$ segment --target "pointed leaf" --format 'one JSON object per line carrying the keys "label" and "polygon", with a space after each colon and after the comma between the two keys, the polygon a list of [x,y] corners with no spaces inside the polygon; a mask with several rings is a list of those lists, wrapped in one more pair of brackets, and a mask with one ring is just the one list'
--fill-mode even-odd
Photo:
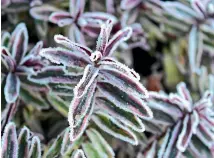
{"label": "pointed leaf", "polygon": [[132,144],[133,145],[137,145],[138,143],[138,142],[137,138],[133,132],[118,121],[114,119],[114,118],[109,115],[102,112],[97,112],[97,115],[94,115],[93,114],[92,119],[100,129],[101,129],[105,132],[115,137],[116,138],[120,139],[124,141]]}
{"label": "pointed leaf", "polygon": [[74,22],[73,19],[69,13],[64,11],[57,11],[59,12],[55,12],[50,15],[49,20],[51,22],[56,24],[60,27],[64,27],[64,26],[72,24]]}
{"label": "pointed leaf", "polygon": [[94,129],[90,128],[92,129],[87,130],[86,133],[89,138],[91,141],[91,142],[94,146],[94,147],[98,152],[101,158],[102,157],[114,157],[115,155],[113,150],[106,140],[102,137],[100,133]]}
{"label": "pointed leaf", "polygon": [[24,23],[20,23],[16,28],[13,33],[12,32],[11,38],[13,41],[13,43],[11,43],[12,49],[12,55],[14,59],[15,59],[17,64],[19,64],[22,59],[25,55],[27,51],[28,43],[28,34],[26,26]]}
{"label": "pointed leaf", "polygon": [[11,36],[9,32],[3,32],[1,38],[1,46],[4,46],[8,48],[9,46],[10,36]]}
{"label": "pointed leaf", "polygon": [[100,158],[98,153],[99,152],[95,150],[93,146],[93,144],[89,143],[84,143],[83,142],[82,147],[85,153],[88,158],[93,158],[91,157],[96,158]]}
{"label": "pointed leaf", "polygon": [[73,158],[86,158],[83,151],[84,150],[78,149],[77,150],[73,152],[72,157]]}
{"label": "pointed leaf", "polygon": [[122,0],[120,6],[122,9],[127,10],[132,9],[137,6],[137,5],[141,3],[141,0]]}
{"label": "pointed leaf", "polygon": [[99,69],[91,65],[87,65],[85,68],[84,73],[82,78],[74,89],[74,93],[75,97],[79,98],[83,96],[87,91],[90,86],[95,82],[96,78],[98,75]]}
{"label": "pointed leaf", "polygon": [[32,140],[29,153],[29,157],[32,158],[41,158],[41,148],[40,139],[36,136],[34,136]]}
{"label": "pointed leaf", "polygon": [[129,112],[123,110],[115,105],[109,100],[107,99],[103,96],[104,97],[97,97],[96,100],[96,106],[100,108],[100,110],[107,113],[113,117],[119,120],[123,123],[128,126],[134,130],[139,132],[143,132],[145,129],[145,128],[141,120],[136,116]]}
{"label": "pointed leaf", "polygon": [[28,157],[29,151],[29,146],[30,132],[28,128],[27,127],[23,127],[25,128],[22,128],[20,133],[18,137],[18,142],[19,146],[18,153],[18,158],[23,158]]}
{"label": "pointed leaf", "polygon": [[19,95],[20,89],[20,79],[15,74],[11,73],[9,73],[6,79],[6,84],[4,88],[4,90],[5,98],[8,103],[12,103],[15,102]]}
{"label": "pointed leaf", "polygon": [[131,94],[127,94],[127,92],[122,91],[116,87],[108,83],[97,83],[99,91],[100,91],[102,95],[104,95],[107,99],[112,101],[115,105],[124,110],[138,116],[142,118],[146,118],[148,119],[153,117],[152,111],[150,109],[142,99],[130,93]]}
{"label": "pointed leaf", "polygon": [[120,43],[121,43],[127,40],[131,37],[132,33],[132,29],[131,27],[128,27],[124,28],[124,29],[117,32],[108,43],[103,55],[104,56],[111,56]]}
{"label": "pointed leaf", "polygon": [[18,144],[17,137],[16,128],[14,123],[10,122],[10,124],[9,122],[5,128],[2,139],[2,146],[1,150],[2,152],[1,157],[4,158],[8,158],[6,157],[13,158],[17,158],[18,154]]}
{"label": "pointed leaf", "polygon": [[76,43],[73,42],[66,37],[61,35],[56,35],[55,34],[54,39],[56,42],[57,43],[62,45],[66,47],[67,48],[71,49],[75,51],[77,51],[85,55],[90,56],[91,56],[92,52],[92,50],[80,44]]}
{"label": "pointed leaf", "polygon": [[[86,120],[90,112],[90,110],[93,103],[94,105],[95,90],[96,86],[96,82],[94,82],[87,90],[87,92],[81,97],[74,96],[74,97],[69,108],[69,112],[68,119],[71,127],[81,126],[80,124],[83,123],[85,124],[88,121]],[[86,122],[82,122],[85,120]],[[81,125],[83,126],[85,125]]]}
{"label": "pointed leaf", "polygon": [[77,67],[82,67],[86,66],[86,65],[91,63],[91,62],[87,56],[79,53],[75,51],[71,51],[63,48],[58,47],[56,48],[48,48],[42,49],[41,53],[40,51],[41,56],[42,56],[54,63],[59,64],[63,64],[65,66],[74,67],[79,66]]}

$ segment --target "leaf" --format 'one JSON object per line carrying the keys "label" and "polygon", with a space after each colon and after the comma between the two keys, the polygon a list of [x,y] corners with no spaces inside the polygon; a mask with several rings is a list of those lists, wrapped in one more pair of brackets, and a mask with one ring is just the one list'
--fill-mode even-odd
{"label": "leaf", "polygon": [[79,67],[85,67],[86,65],[91,63],[91,62],[87,56],[79,53],[76,51],[72,51],[62,48],[59,47],[55,48],[46,48],[41,50],[40,55],[44,57],[52,62],[56,64],[63,64],[65,66],[74,67],[78,66]]}
{"label": "leaf", "polygon": [[85,38],[83,32],[78,28],[79,27],[75,25],[71,25],[68,32],[69,32],[68,35],[69,33],[69,38],[73,41],[80,44],[81,45],[86,45],[86,43]]}
{"label": "leaf", "polygon": [[94,146],[94,147],[98,152],[101,158],[102,157],[114,157],[115,155],[113,150],[106,140],[102,137],[100,133],[94,129],[90,128],[92,129],[87,130],[86,133],[89,138],[91,141],[91,142]]}
{"label": "leaf", "polygon": [[82,147],[86,155],[86,157],[91,158],[100,158],[98,153],[99,152],[95,150],[93,146],[93,144],[89,143],[84,143],[83,142]]}
{"label": "leaf", "polygon": [[70,73],[65,70],[65,67],[61,66],[48,66],[41,69],[38,73],[34,75],[31,75],[27,78],[31,81],[35,83],[41,84],[58,83],[62,83],[67,84],[65,83],[72,84],[77,84],[81,78],[82,76],[83,75],[72,73]]}
{"label": "leaf", "polygon": [[99,110],[109,114],[111,116],[119,120],[123,123],[128,126],[134,130],[139,132],[143,132],[145,129],[145,128],[141,120],[136,116],[129,112],[125,111],[118,107],[109,100],[107,99],[103,96],[100,96],[96,98],[96,107],[97,107],[101,109]]}
{"label": "leaf", "polygon": [[41,146],[39,138],[36,136],[34,136],[32,140],[29,153],[29,157],[32,158],[41,158]]}
{"label": "leaf", "polygon": [[8,158],[6,157],[12,158],[16,158],[18,155],[18,144],[17,137],[16,128],[14,123],[11,122],[7,124],[4,131],[2,139],[2,146],[1,151],[2,149],[2,156],[0,157],[4,158]]}
{"label": "leaf", "polygon": [[108,43],[105,49],[103,56],[111,56],[120,43],[121,43],[127,40],[131,37],[132,33],[132,29],[131,27],[127,27],[117,32],[111,39]]}
{"label": "leaf", "polygon": [[4,67],[3,70],[4,73],[8,73],[8,71],[14,71],[16,67],[16,63],[12,56],[11,55],[8,49],[9,48],[7,48],[3,46],[2,45],[1,52],[1,56],[2,66]]}
{"label": "leaf", "polygon": [[90,86],[95,82],[96,78],[98,75],[99,69],[91,65],[87,65],[84,70],[83,76],[82,78],[74,89],[74,93],[75,97],[80,98],[85,94]]}
{"label": "leaf", "polygon": [[97,115],[93,115],[92,118],[92,119],[101,130],[102,128],[102,130],[110,135],[114,136],[116,138],[120,139],[124,141],[132,144],[133,145],[137,145],[138,143],[138,142],[137,138],[133,132],[118,121],[114,119],[114,118],[109,115],[102,112],[96,112]]}
{"label": "leaf", "polygon": [[23,101],[29,105],[33,105],[34,106],[38,109],[40,110],[43,109],[47,109],[49,106],[46,102],[40,95],[39,93],[36,93],[26,89],[26,87],[24,88],[23,86],[20,91],[20,96]]}
{"label": "leaf", "polygon": [[51,143],[50,144],[50,145],[47,152],[46,151],[45,158],[50,158],[59,157],[60,155],[61,145],[63,140],[63,136],[62,133],[63,135],[63,131],[60,135],[58,135],[56,139]]}
{"label": "leaf", "polygon": [[4,88],[4,90],[5,98],[8,103],[12,103],[15,102],[19,95],[20,89],[20,79],[15,74],[10,72],[7,76],[6,80],[6,84]]}
{"label": "leaf", "polygon": [[25,128],[22,128],[19,134],[18,139],[18,147],[19,145],[18,152],[18,158],[23,158],[28,157],[29,151],[29,146],[30,132],[28,128],[27,127],[23,127]]}
{"label": "leaf", "polygon": [[[74,98],[70,106],[68,117],[68,119],[70,127],[70,140],[73,141],[78,140],[76,139],[80,138],[87,126],[90,118],[93,111],[94,105],[94,91],[89,88],[88,91],[89,94],[90,92],[89,98],[91,98],[90,101],[87,101],[87,105],[89,102],[88,108],[86,109],[84,109],[86,113],[78,118],[79,120],[78,124],[75,124],[75,121],[76,117],[74,117],[76,115],[73,115],[74,113],[74,107],[72,107],[72,105],[75,101],[75,99]],[[91,88],[94,89],[95,87],[93,84]],[[85,96],[83,96],[88,98],[87,92]],[[81,107],[80,105],[77,106]]]}
{"label": "leaf", "polygon": [[136,79],[138,82],[140,79],[140,78],[139,74],[134,71],[134,70],[129,68],[125,65],[121,63],[110,57],[105,57],[99,62],[100,65],[100,69],[114,69],[124,73],[125,74]]}
{"label": "leaf", "polygon": [[93,53],[91,49],[89,49],[89,48],[77,43],[75,43],[70,40],[66,37],[62,35],[55,35],[54,38],[55,42],[64,46],[67,48],[68,48],[74,51],[79,51],[77,52],[84,54],[82,55],[91,56],[92,52]]}
{"label": "leaf", "polygon": [[152,111],[150,109],[142,99],[132,94],[127,94],[127,92],[122,91],[116,87],[108,83],[97,83],[99,91],[100,91],[102,95],[104,95],[107,99],[112,101],[113,104],[126,111],[138,116],[142,118],[147,118],[149,119],[153,117]]}
{"label": "leaf", "polygon": [[47,98],[50,103],[54,108],[55,109],[61,114],[65,117],[69,116],[68,115],[69,108],[65,101],[56,95],[49,94],[47,97]]}
{"label": "leaf", "polygon": [[[5,46],[7,49],[9,46],[10,36],[11,36],[9,32],[2,32],[1,41],[1,46]],[[6,0],[6,1],[7,1],[8,0]]]}
{"label": "leaf", "polygon": [[19,64],[22,59],[25,55],[27,51],[28,45],[28,34],[26,26],[24,23],[20,23],[13,32],[11,36],[11,40],[12,42],[10,43],[12,48],[12,55],[14,59],[15,59],[17,64]]}
{"label": "leaf", "polygon": [[121,9],[127,10],[135,8],[135,7],[141,3],[141,0],[122,0],[120,4]]}
{"label": "leaf", "polygon": [[84,10],[85,6],[85,0],[71,0],[70,3],[70,11],[73,17],[77,18],[81,16]]}
{"label": "leaf", "polygon": [[77,150],[73,152],[72,157],[73,158],[86,158],[83,151],[84,150],[78,149]]}
{"label": "leaf", "polygon": [[38,20],[47,21],[49,20],[49,16],[54,12],[60,10],[58,9],[53,6],[49,5],[42,4],[44,5],[34,7],[30,9],[30,14],[34,19]]}
{"label": "leaf", "polygon": [[74,21],[74,20],[68,12],[62,11],[58,11],[53,13],[49,16],[49,21],[56,24],[60,27],[63,27],[67,25],[71,25]]}
{"label": "leaf", "polygon": [[88,88],[85,94],[82,96],[81,97],[75,96],[74,97],[70,105],[69,110],[69,112],[68,119],[71,125],[75,127],[75,126],[79,125],[80,121],[81,123],[83,118],[84,119],[85,116],[88,111],[89,107],[90,109],[91,104],[93,104],[95,95],[96,82],[93,82]]}
{"label": "leaf", "polygon": [[131,76],[124,74],[123,71],[119,71],[115,69],[111,68],[104,68],[100,70],[100,76],[101,74],[103,78],[99,82],[103,83],[107,83],[111,84],[116,87],[118,87],[121,91],[133,94],[134,95],[138,96],[143,99],[144,98],[148,98],[148,93],[145,87],[134,78]]}
{"label": "leaf", "polygon": [[144,154],[144,157],[146,158],[155,157],[156,153],[157,143],[156,139],[149,148]]}

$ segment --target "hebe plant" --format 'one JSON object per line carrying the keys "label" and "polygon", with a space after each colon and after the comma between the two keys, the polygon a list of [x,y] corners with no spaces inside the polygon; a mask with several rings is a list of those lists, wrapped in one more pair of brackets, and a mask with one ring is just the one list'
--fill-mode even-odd
{"label": "hebe plant", "polygon": [[[99,1],[95,0],[88,1],[82,0],[60,0],[46,1],[36,0],[30,1],[22,0],[16,1],[2,0],[1,69],[2,101],[1,135],[2,141],[1,146],[2,152],[0,157],[19,158],[51,158],[55,157],[92,158],[123,157],[154,158],[181,158],[209,158],[214,157],[214,58],[214,0],[180,0],[171,2],[156,0],[121,0],[116,1],[108,0]],[[136,68],[136,59],[131,60],[132,65],[127,66],[127,54],[131,55],[139,47],[141,48],[138,54],[146,54],[160,60],[155,60],[153,65],[147,65],[151,72],[149,76],[137,73],[132,67]],[[149,63],[147,59],[141,58],[142,63]],[[164,70],[158,69],[161,64]],[[142,65],[141,69],[146,70]]]}

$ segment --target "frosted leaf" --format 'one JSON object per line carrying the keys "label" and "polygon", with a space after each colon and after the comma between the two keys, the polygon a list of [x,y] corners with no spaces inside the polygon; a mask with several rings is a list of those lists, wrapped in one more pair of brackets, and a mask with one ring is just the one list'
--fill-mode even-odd
{"label": "frosted leaf", "polygon": [[106,113],[107,113],[113,117],[119,120],[123,123],[128,126],[134,130],[139,132],[143,132],[145,129],[145,128],[142,122],[138,117],[131,113],[123,110],[115,105],[109,100],[103,96],[101,97],[97,97],[96,100],[96,106],[100,108],[100,110]]}
{"label": "frosted leaf", "polygon": [[104,69],[113,68],[117,70],[126,74],[131,77],[132,76],[135,80],[139,81],[140,79],[140,78],[139,74],[134,71],[134,70],[129,68],[125,65],[121,63],[110,57],[105,57],[106,58],[103,58],[101,62],[99,62],[100,65],[100,69]]}
{"label": "frosted leaf", "polygon": [[66,84],[66,83],[70,84],[74,84],[78,83],[82,76],[83,75],[72,73],[68,73],[65,69],[65,67],[61,66],[47,66],[43,68],[38,72],[34,75],[31,75],[27,78],[31,81],[35,83],[42,84],[47,85],[45,84],[54,83],[62,83]]}
{"label": "frosted leaf", "polygon": [[34,136],[32,140],[29,153],[29,157],[36,158],[41,158],[41,146],[40,139],[36,136]]}
{"label": "frosted leaf", "polygon": [[137,138],[133,132],[118,121],[114,119],[114,118],[109,115],[102,112],[98,112],[97,115],[93,115],[92,118],[92,119],[97,125],[100,128],[105,132],[117,138],[132,144],[135,145],[139,144]]}
{"label": "frosted leaf", "polygon": [[86,158],[83,151],[84,150],[78,149],[77,150],[73,152],[72,157],[73,158]]}
{"label": "frosted leaf", "polygon": [[2,138],[2,144],[1,153],[2,151],[1,156],[2,158],[4,157],[17,158],[18,156],[18,144],[17,137],[16,128],[14,123],[11,122],[7,124],[4,131]]}
{"label": "frosted leaf", "polygon": [[70,13],[71,13],[73,17],[77,18],[81,16],[84,10],[85,6],[85,0],[70,0],[69,7],[70,5]]}
{"label": "frosted leaf", "polygon": [[72,120],[68,122],[72,122],[72,126],[76,127],[78,125],[81,123],[91,105],[95,101],[93,101],[95,94],[96,82],[95,82],[91,84],[84,95],[80,97],[74,96],[74,97],[70,105],[69,109],[69,113],[68,120]]}
{"label": "frosted leaf", "polygon": [[132,9],[142,2],[141,0],[122,0],[120,4],[121,9],[127,10]]}
{"label": "frosted leaf", "polygon": [[134,79],[130,76],[127,75],[122,72],[112,68],[102,68],[104,69],[100,70],[100,76],[101,74],[103,78],[98,82],[106,82],[111,84],[117,87],[123,91],[129,93],[135,94],[135,95],[140,97],[141,98],[148,98],[148,93],[145,87],[140,83]]}
{"label": "frosted leaf", "polygon": [[91,142],[94,146],[94,147],[98,152],[101,158],[102,157],[114,157],[115,155],[113,150],[106,140],[105,140],[99,132],[94,129],[90,128],[92,129],[87,130],[86,133],[89,138],[91,141]]}
{"label": "frosted leaf", "polygon": [[131,27],[127,27],[117,32],[111,39],[108,43],[105,49],[103,56],[111,56],[120,43],[125,41],[129,39],[131,37],[132,33],[132,29]]}
{"label": "frosted leaf", "polygon": [[12,55],[14,59],[15,59],[17,64],[19,64],[21,60],[25,55],[27,51],[28,45],[28,34],[26,26],[24,23],[20,23],[16,28],[13,33],[12,32],[11,39]]}
{"label": "frosted leaf", "polygon": [[78,51],[78,52],[87,56],[90,56],[92,54],[92,50],[80,44],[76,43],[73,42],[66,37],[62,35],[56,35],[55,34],[54,39],[56,42],[57,43],[62,45],[74,51]]}
{"label": "frosted leaf", "polygon": [[18,157],[21,158],[28,157],[29,151],[29,143],[30,135],[30,131],[27,127],[23,127],[25,128],[22,128],[19,134],[18,139],[19,148],[18,149]]}
{"label": "frosted leaf", "polygon": [[54,63],[59,64],[63,64],[65,66],[74,67],[78,66],[79,67],[85,67],[86,65],[91,63],[91,62],[87,56],[83,54],[81,54],[75,51],[70,51],[70,50],[58,47],[56,48],[46,48],[41,50],[40,55],[44,57]]}
{"label": "frosted leaf", "polygon": [[149,119],[153,118],[153,116],[152,112],[148,106],[147,106],[145,101],[135,95],[131,94],[127,94],[127,92],[124,92],[119,89],[108,83],[98,83],[98,88],[100,91],[102,95],[103,95],[114,104],[120,108],[128,112],[130,112],[142,118],[146,118]]}
{"label": "frosted leaf", "polygon": [[19,95],[20,89],[20,79],[13,73],[9,73],[7,76],[6,80],[6,84],[4,88],[4,92],[5,98],[8,103],[12,103],[15,102]]}
{"label": "frosted leaf", "polygon": [[147,150],[144,154],[144,157],[147,158],[155,157],[156,153],[156,147],[157,149],[156,145],[157,147],[157,141],[155,140],[152,144],[150,148],[148,149]]}
{"label": "frosted leaf", "polygon": [[192,99],[189,91],[187,88],[185,83],[183,82],[182,82],[178,84],[177,87],[178,94],[184,99],[191,103],[192,103]]}
{"label": "frosted leaf", "polygon": [[73,23],[73,19],[69,13],[64,11],[60,11],[52,13],[49,17],[49,21],[56,24],[60,27],[63,27],[67,25],[71,25]]}
{"label": "frosted leaf", "polygon": [[[89,96],[86,92],[86,96],[83,97],[91,98],[90,101],[87,102],[87,104],[89,103],[89,105],[87,105],[87,110],[86,107],[84,113],[86,114],[82,115],[80,113],[79,117],[77,118],[78,115],[75,115],[74,114],[74,110],[78,111],[72,105],[72,104],[74,105],[75,100],[74,98],[71,104],[69,109],[68,120],[70,127],[70,140],[73,141],[77,140],[82,135],[88,124],[90,118],[93,111],[94,105],[94,93],[89,87],[88,92],[89,93],[91,94]],[[77,104],[78,108],[82,108],[82,106]],[[93,84],[91,88],[93,89],[95,88],[95,84],[94,86]],[[78,121],[78,125],[77,123],[75,119],[79,120]],[[80,97],[79,99],[81,99]]]}
{"label": "frosted leaf", "polygon": [[79,98],[83,96],[87,91],[90,86],[91,86],[94,81],[95,83],[96,78],[98,75],[99,69],[91,65],[87,65],[84,71],[83,77],[82,78],[74,89],[74,93],[75,97]]}
{"label": "frosted leaf", "polygon": [[170,130],[169,128],[163,138],[163,143],[162,141],[161,146],[158,152],[158,158],[163,158],[164,153],[168,143],[170,135]]}
{"label": "frosted leaf", "polygon": [[190,115],[186,115],[183,121],[183,124],[181,133],[179,135],[178,140],[176,146],[181,152],[184,152],[186,149],[191,139],[193,132],[196,129],[193,129],[191,120]]}
{"label": "frosted leaf", "polygon": [[8,47],[9,45],[9,41],[11,36],[9,32],[2,32],[1,41],[1,46],[3,46]]}

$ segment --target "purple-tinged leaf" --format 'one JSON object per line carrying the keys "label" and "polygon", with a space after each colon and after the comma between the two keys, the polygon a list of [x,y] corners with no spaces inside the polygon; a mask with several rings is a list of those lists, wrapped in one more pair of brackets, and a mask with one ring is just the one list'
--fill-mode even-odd
{"label": "purple-tinged leaf", "polygon": [[59,96],[65,96],[72,97],[74,96],[73,91],[73,89],[74,87],[70,85],[65,85],[53,84],[49,84],[48,87],[50,91],[51,94]]}
{"label": "purple-tinged leaf", "polygon": [[163,138],[160,148],[158,152],[158,158],[163,158],[164,153],[168,143],[170,135],[170,129],[167,129],[167,130],[164,136],[163,137]]}
{"label": "purple-tinged leaf", "polygon": [[56,24],[60,27],[63,27],[67,25],[71,25],[74,21],[69,12],[61,11],[57,11],[59,12],[55,12],[50,15],[49,20],[51,22]]}
{"label": "purple-tinged leaf", "polygon": [[106,57],[102,59],[103,60],[99,62],[101,70],[103,67],[103,69],[107,68],[105,69],[112,68],[117,69],[117,70],[122,72],[127,75],[134,78],[138,81],[140,80],[140,78],[139,74],[134,71],[134,70],[129,68],[125,65],[121,63],[110,57]]}
{"label": "purple-tinged leaf", "polygon": [[28,42],[28,34],[26,26],[24,23],[20,23],[16,28],[13,33],[12,32],[11,38],[13,41],[13,43],[11,43],[12,51],[12,55],[15,60],[18,65],[26,53],[27,52]]}
{"label": "purple-tinged leaf", "polygon": [[85,0],[70,0],[70,7],[72,8],[70,8],[72,16],[76,18],[79,18],[82,14],[84,12],[85,4]]}
{"label": "purple-tinged leaf", "polygon": [[106,7],[107,13],[111,13],[111,14],[115,13],[114,0],[106,0]]}
{"label": "purple-tinged leaf", "polygon": [[23,127],[25,128],[22,128],[19,134],[18,139],[19,148],[18,149],[18,158],[27,158],[29,153],[29,146],[30,132],[28,128],[27,127]]}
{"label": "purple-tinged leaf", "polygon": [[[184,119],[183,122],[183,124],[181,132],[178,138],[178,140],[176,146],[181,152],[184,152],[188,146],[190,141],[194,131],[195,133],[196,131],[196,129],[198,122],[199,121],[194,118],[195,117],[193,113],[193,118],[192,116],[187,114]],[[196,122],[193,122],[194,121]]]}
{"label": "purple-tinged leaf", "polygon": [[132,9],[141,3],[141,0],[122,0],[120,5],[121,9],[128,10]]}
{"label": "purple-tinged leaf", "polygon": [[66,37],[62,35],[55,35],[54,38],[55,42],[64,46],[67,48],[71,49],[72,50],[77,51],[82,54],[86,55],[90,57],[93,52],[92,51],[92,50],[80,44],[76,43],[73,42]]}
{"label": "purple-tinged leaf", "polygon": [[131,130],[115,119],[109,115],[102,112],[97,112],[97,115],[93,115],[92,118],[92,119],[101,130],[102,128],[102,130],[110,135],[114,136],[116,138],[120,139],[124,141],[132,144],[133,145],[137,145],[138,143],[137,137],[135,135]]}
{"label": "purple-tinged leaf", "polygon": [[192,103],[192,99],[190,93],[187,88],[185,83],[183,82],[179,83],[176,87],[177,87],[178,94],[184,99],[191,103]]}
{"label": "purple-tinged leaf", "polygon": [[108,100],[111,100],[113,104],[126,111],[138,116],[142,118],[150,119],[154,117],[153,116],[152,112],[148,106],[147,106],[145,101],[144,101],[139,97],[133,94],[122,91],[118,88],[108,83],[97,83],[99,91],[100,89],[101,94],[105,96]]}
{"label": "purple-tinged leaf", "polygon": [[78,149],[77,150],[73,152],[72,157],[73,158],[86,158],[83,151],[84,150]]}
{"label": "purple-tinged leaf", "polygon": [[13,58],[9,52],[9,51],[6,47],[2,46],[1,51],[1,57],[2,65],[5,67],[5,71],[9,72],[8,71],[14,72],[13,71],[15,70],[16,66],[16,62]]}
{"label": "purple-tinged leaf", "polygon": [[132,33],[132,29],[131,27],[127,27],[117,32],[111,39],[108,43],[106,48],[105,49],[103,56],[111,56],[120,43],[121,43],[127,40],[131,37]]}
{"label": "purple-tinged leaf", "polygon": [[11,73],[10,72],[7,76],[6,80],[6,84],[4,88],[4,90],[5,98],[8,103],[12,103],[15,102],[19,95],[20,89],[20,79],[15,74]]}
{"label": "purple-tinged leaf", "polygon": [[29,157],[32,158],[41,158],[41,145],[39,137],[35,136],[34,136],[32,140],[29,153]]}
{"label": "purple-tinged leaf", "polygon": [[77,84],[81,78],[83,76],[79,74],[69,73],[67,72],[63,66],[48,66],[41,69],[38,73],[34,75],[31,75],[27,78],[31,81],[35,83],[42,84],[56,83],[71,84]]}
{"label": "purple-tinged leaf", "polygon": [[46,5],[42,5],[40,6],[31,8],[30,11],[31,16],[35,19],[38,20],[47,21],[49,20],[49,16],[54,12],[58,11],[60,9],[55,8],[54,6]]}
{"label": "purple-tinged leaf", "polygon": [[101,25],[101,30],[97,41],[96,50],[102,53],[103,54],[106,47],[109,39],[110,33],[112,29],[113,24],[111,20],[108,20],[106,23]]}
{"label": "purple-tinged leaf", "polygon": [[81,31],[85,33],[91,37],[97,38],[98,34],[99,36],[100,30],[100,26],[102,25],[102,21],[94,19],[84,19],[85,21],[86,22],[78,25],[81,25]]}
{"label": "purple-tinged leaf", "polygon": [[94,146],[94,147],[98,152],[101,158],[102,157],[115,157],[115,155],[113,150],[106,140],[105,140],[99,132],[92,128],[90,128],[90,129],[86,131],[86,133],[91,142]]}
{"label": "purple-tinged leaf", "polygon": [[80,98],[86,93],[88,89],[95,81],[98,75],[99,69],[91,65],[87,65],[85,68],[84,73],[82,78],[74,89],[74,93],[75,97]]}
{"label": "purple-tinged leaf", "polygon": [[177,138],[178,140],[178,136],[180,133],[181,125],[181,121],[179,121],[175,126],[171,132],[170,138],[169,139],[168,144],[165,150],[165,152],[163,156],[165,158],[169,157],[172,153],[173,151],[173,154],[177,153],[176,144]]}
{"label": "purple-tinged leaf", "polygon": [[9,47],[10,35],[11,37],[10,33],[6,32],[3,32],[1,38],[1,46],[4,46],[8,48]]}
{"label": "purple-tinged leaf", "polygon": [[176,94],[172,94],[172,92],[169,96],[171,102],[175,104],[181,109],[188,112],[191,112],[192,108],[190,102],[188,102],[188,101],[184,99],[180,96]]}
{"label": "purple-tinged leaf", "polygon": [[72,41],[73,41],[80,44],[85,46],[86,44],[85,38],[82,31],[75,25],[71,25],[68,32],[69,36],[69,37],[71,40]]}
{"label": "purple-tinged leaf", "polygon": [[33,47],[29,53],[30,54],[32,54],[36,56],[39,56],[39,54],[41,50],[43,47],[43,41],[39,41],[39,43],[38,41],[34,47]]}
{"label": "purple-tinged leaf", "polygon": [[93,82],[88,88],[86,92],[83,96],[79,97],[75,95],[70,105],[69,109],[69,113],[68,118],[69,122],[72,127],[75,127],[80,124],[85,117],[89,117],[87,116],[85,116],[90,108],[94,102],[95,93],[96,83],[97,82]]}
{"label": "purple-tinged leaf", "polygon": [[[74,126],[73,112],[73,108],[71,107],[70,106],[68,117],[68,119],[70,127],[70,141],[74,141],[81,137],[86,128],[88,124],[94,108],[94,97],[92,97],[90,104],[87,110],[85,115],[84,116],[76,126]],[[89,92],[94,94],[90,89],[88,90]],[[72,102],[74,102],[73,100]],[[86,94],[87,96],[87,93]]]}
{"label": "purple-tinged leaf", "polygon": [[2,139],[2,144],[1,153],[2,151],[1,157],[4,158],[8,157],[11,158],[17,158],[18,156],[18,144],[17,137],[16,128],[14,123],[11,122],[7,124],[4,131]]}
{"label": "purple-tinged leaf", "polygon": [[134,130],[139,132],[143,132],[145,129],[145,128],[141,120],[136,116],[129,112],[125,111],[121,109],[115,105],[109,100],[107,100],[104,96],[100,97],[100,96],[96,98],[96,107],[97,107],[102,111],[121,121],[123,123],[128,126]]}
{"label": "purple-tinged leaf", "polygon": [[157,141],[155,140],[147,150],[144,154],[144,158],[149,158],[157,156],[156,155],[157,145]]}
{"label": "purple-tinged leaf", "polygon": [[17,110],[17,107],[19,103],[17,100],[15,103],[11,103],[6,105],[6,107],[2,113],[1,120],[1,129],[2,127],[1,131],[3,132],[7,124],[11,121],[15,114]]}
{"label": "purple-tinged leaf", "polygon": [[54,63],[58,64],[62,64],[66,66],[73,67],[85,67],[86,65],[91,63],[91,62],[87,56],[83,54],[81,54],[76,51],[70,51],[70,50],[58,47],[56,48],[48,48],[42,49],[41,53],[40,51],[41,56],[42,56]]}
{"label": "purple-tinged leaf", "polygon": [[202,17],[204,16],[205,18],[206,14],[206,9],[207,9],[205,5],[204,5],[202,1],[196,0],[192,0],[191,3],[191,5],[195,11],[199,14],[200,14],[201,18]]}
{"label": "purple-tinged leaf", "polygon": [[148,97],[149,96],[147,91],[145,87],[134,78],[132,76],[124,74],[123,71],[118,71],[117,69],[109,68],[107,68],[107,67],[100,70],[100,75],[102,78],[103,79],[98,81],[105,84],[106,82],[112,84],[112,85],[117,87],[123,91],[138,96],[143,99]]}
{"label": "purple-tinged leaf", "polygon": [[145,127],[145,130],[154,134],[161,134],[162,131],[163,133],[163,131],[159,124],[157,124],[157,122],[152,119],[153,120],[147,120],[149,121],[141,119],[142,122]]}
{"label": "purple-tinged leaf", "polygon": [[101,20],[102,22],[106,22],[108,20],[112,21],[112,22],[114,25],[117,21],[116,17],[110,14],[102,12],[86,12],[82,15],[82,19],[83,18],[87,20],[88,19]]}

